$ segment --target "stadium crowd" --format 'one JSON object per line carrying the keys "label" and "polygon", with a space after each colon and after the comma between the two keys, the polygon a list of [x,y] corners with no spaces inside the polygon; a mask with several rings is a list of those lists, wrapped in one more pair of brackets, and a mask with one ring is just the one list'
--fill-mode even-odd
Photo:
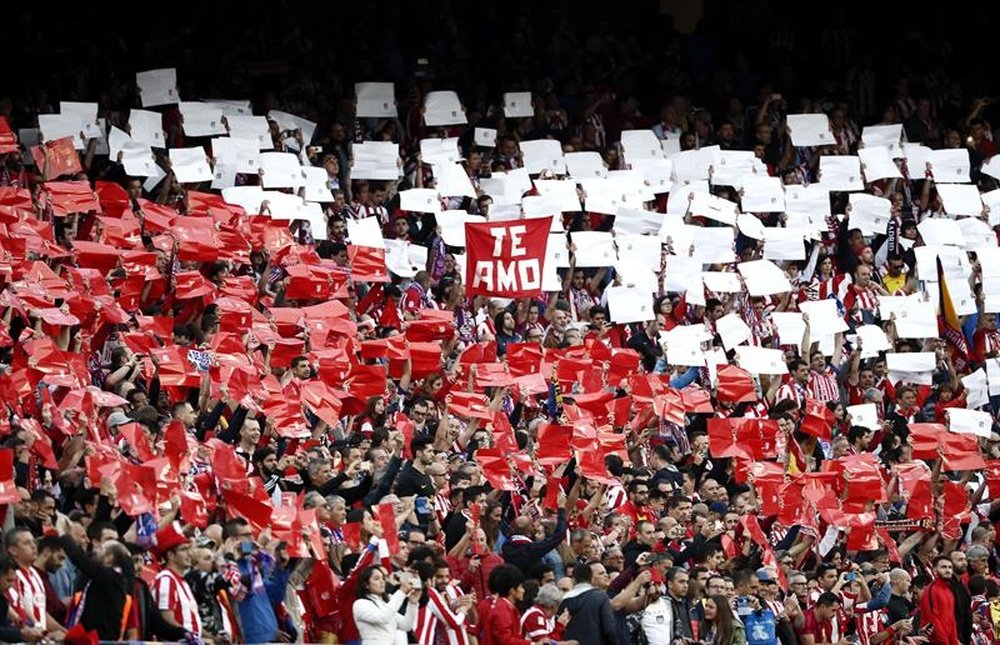
{"label": "stadium crowd", "polygon": [[[663,53],[663,96],[640,99],[628,79],[535,79],[501,88],[462,84],[458,107],[442,110],[428,98],[449,87],[433,65],[475,56],[446,19],[455,48],[418,61],[372,103],[377,71],[334,100],[303,73],[288,91],[225,102],[172,68],[114,76],[106,92],[66,91],[73,103],[40,91],[0,100],[0,395],[0,500],[4,505],[0,583],[0,640],[12,642],[160,640],[168,642],[789,644],[1000,643],[1000,565],[995,524],[1000,517],[1000,329],[1000,196],[990,97],[969,98],[946,80],[950,54],[944,47],[911,74],[888,79],[850,48],[852,35],[833,22],[823,33],[826,69],[842,73],[834,85],[811,88],[787,75],[715,77],[705,93],[706,34],[668,41]],[[541,284],[531,297],[471,294],[464,226],[553,216]],[[775,58],[796,52],[796,31],[778,27],[769,40]],[[582,46],[588,56],[628,59],[622,40]],[[539,32],[528,29],[509,55],[520,66]],[[559,27],[552,51],[572,39]]]}

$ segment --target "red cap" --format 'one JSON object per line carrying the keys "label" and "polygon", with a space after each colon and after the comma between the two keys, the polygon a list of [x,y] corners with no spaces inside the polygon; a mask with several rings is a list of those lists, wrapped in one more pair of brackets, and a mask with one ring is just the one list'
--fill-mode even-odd
{"label": "red cap", "polygon": [[159,557],[165,556],[168,552],[177,547],[189,542],[189,539],[182,534],[180,525],[176,522],[173,522],[156,531],[156,551]]}

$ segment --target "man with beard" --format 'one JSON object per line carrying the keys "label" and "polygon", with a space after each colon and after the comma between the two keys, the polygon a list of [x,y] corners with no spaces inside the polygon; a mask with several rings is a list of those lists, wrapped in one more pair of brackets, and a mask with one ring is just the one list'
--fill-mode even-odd
{"label": "man with beard", "polygon": [[270,446],[266,446],[256,450],[253,454],[252,459],[253,469],[263,482],[264,489],[271,498],[273,503],[277,506],[280,501],[280,495],[281,491],[279,484],[281,477],[281,472],[279,471],[277,454],[274,448]]}
{"label": "man with beard", "polygon": [[62,627],[47,610],[47,596],[42,574],[34,566],[37,556],[35,539],[29,530],[22,528],[13,528],[4,535],[4,544],[8,555],[18,566],[14,591],[11,595],[12,607],[27,623],[37,626],[44,630],[48,636],[58,636],[63,632]]}
{"label": "man with beard", "polygon": [[[969,642],[969,637],[971,630],[971,618],[969,614],[970,600],[967,593],[956,593],[954,566],[950,557],[941,555],[932,560],[935,578],[924,590],[920,600],[921,627],[931,626],[928,642],[943,645],[956,645]],[[962,626],[966,622],[970,627],[962,639]]]}
{"label": "man with beard", "polygon": [[37,550],[38,554],[33,565],[35,569],[39,574],[45,589],[45,602],[48,613],[60,624],[65,624],[66,612],[65,606],[49,579],[49,575],[61,569],[66,559],[66,555],[56,536],[44,536],[36,541]]}
{"label": "man with beard", "polygon": [[196,599],[184,576],[192,564],[190,541],[181,534],[179,524],[170,524],[157,531],[157,551],[166,566],[155,576],[153,589],[158,609],[166,622],[179,627],[197,635],[201,635],[202,627]]}

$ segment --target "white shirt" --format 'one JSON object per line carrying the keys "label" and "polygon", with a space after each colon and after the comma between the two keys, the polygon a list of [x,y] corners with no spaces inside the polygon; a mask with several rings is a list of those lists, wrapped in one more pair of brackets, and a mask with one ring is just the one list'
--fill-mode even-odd
{"label": "white shirt", "polygon": [[641,625],[649,643],[671,643],[673,639],[672,631],[673,623],[672,607],[664,595],[646,607],[641,620]]}
{"label": "white shirt", "polygon": [[[400,591],[396,591],[390,598],[388,603],[375,596],[371,595],[355,600],[353,607],[353,614],[362,642],[366,645],[404,645],[407,641],[405,633],[413,629],[417,612],[417,606],[407,601],[407,596]],[[405,615],[399,615],[399,610],[405,602],[406,610]]]}

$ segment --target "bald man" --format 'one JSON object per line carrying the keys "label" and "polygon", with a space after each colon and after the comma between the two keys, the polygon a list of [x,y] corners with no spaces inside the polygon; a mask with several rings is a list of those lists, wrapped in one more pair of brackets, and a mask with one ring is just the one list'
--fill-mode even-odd
{"label": "bald man", "polygon": [[510,539],[503,544],[502,555],[505,561],[516,566],[523,571],[527,571],[550,551],[556,548],[565,539],[566,525],[566,515],[564,509],[559,509],[556,527],[550,535],[542,540],[534,541],[531,537],[536,534],[536,523],[534,519],[523,515],[516,517],[513,523]]}

